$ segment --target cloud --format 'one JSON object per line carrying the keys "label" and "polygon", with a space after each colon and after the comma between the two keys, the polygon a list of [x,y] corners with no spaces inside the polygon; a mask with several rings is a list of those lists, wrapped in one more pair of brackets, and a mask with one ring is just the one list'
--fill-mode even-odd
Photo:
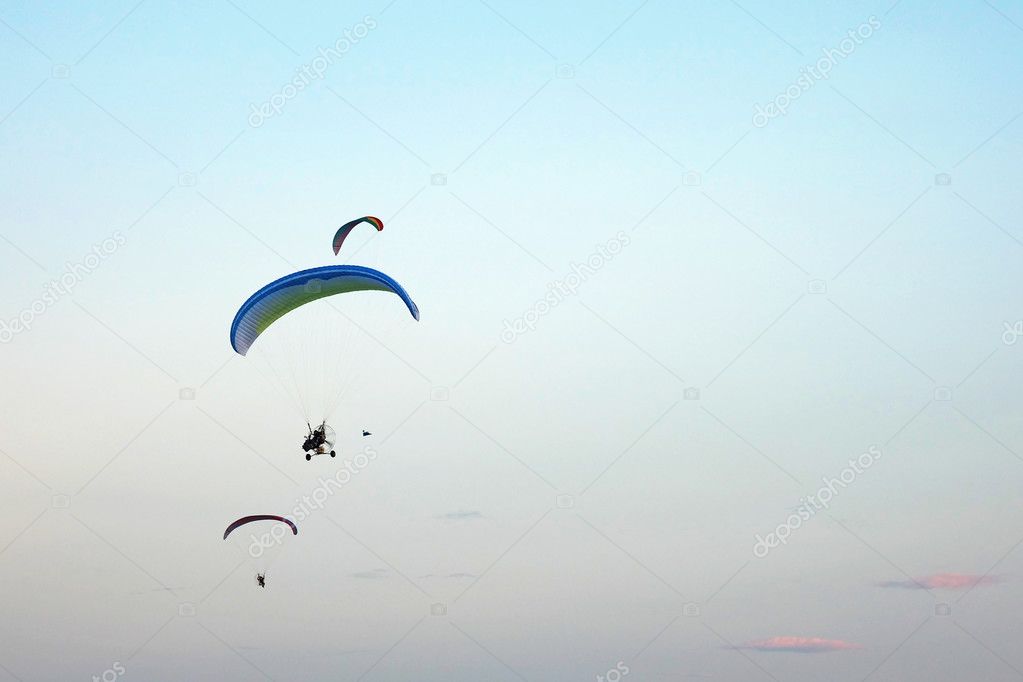
{"label": "cloud", "polygon": [[953,573],[942,573],[901,581],[887,581],[878,583],[879,587],[889,588],[920,589],[928,590],[933,589],[961,590],[983,585],[990,585],[999,582],[1000,578],[996,576]]}
{"label": "cloud", "polygon": [[483,513],[474,509],[467,511],[450,511],[445,514],[441,514],[438,518],[445,518],[449,520],[463,520],[473,518],[483,518]]}
{"label": "cloud", "polygon": [[841,640],[835,640],[816,637],[776,636],[766,639],[749,642],[738,648],[750,649],[767,652],[816,653],[823,653],[861,649],[861,645]]}
{"label": "cloud", "polygon": [[445,578],[450,579],[469,579],[478,577],[476,574],[464,572],[457,572],[455,573],[450,573],[446,575],[428,574],[419,576],[419,579],[441,579]]}
{"label": "cloud", "polygon": [[352,573],[350,575],[355,578],[366,579],[380,579],[387,576],[387,570],[378,568],[368,571],[364,571]]}

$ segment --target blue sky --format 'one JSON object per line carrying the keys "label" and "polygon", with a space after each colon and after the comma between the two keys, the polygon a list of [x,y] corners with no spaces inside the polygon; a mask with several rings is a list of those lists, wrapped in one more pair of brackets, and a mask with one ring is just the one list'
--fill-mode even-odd
{"label": "blue sky", "polygon": [[[3,374],[0,482],[7,512],[0,524],[0,679],[325,679],[566,680],[621,672],[637,679],[1014,679],[1023,663],[1017,648],[1023,443],[1019,412],[1023,235],[1018,212],[1023,12],[1006,2],[529,2],[375,3],[143,2],[0,6],[0,364]],[[297,269],[336,262],[327,245],[338,224],[367,213],[383,218],[385,231],[354,231],[340,257],[393,274],[420,305],[422,322],[406,320],[400,303],[374,293],[342,305],[361,327],[342,351],[352,379],[335,419],[342,460],[301,457],[302,419],[255,359],[232,355],[227,332],[236,308],[260,285]],[[324,498],[273,556],[268,590],[256,592],[245,544],[220,540],[225,524],[247,513],[288,513],[315,495]],[[807,502],[863,453],[874,453],[821,511]],[[369,443],[374,457],[336,491],[324,484]],[[754,543],[787,525],[792,537],[758,557]],[[753,114],[782,97],[786,112],[756,121]],[[298,91],[285,87],[311,68],[323,74]],[[325,331],[351,327],[326,307]],[[828,78],[805,76],[831,53]],[[302,342],[315,314],[289,332]],[[274,115],[252,118],[264,103],[277,103]]]}

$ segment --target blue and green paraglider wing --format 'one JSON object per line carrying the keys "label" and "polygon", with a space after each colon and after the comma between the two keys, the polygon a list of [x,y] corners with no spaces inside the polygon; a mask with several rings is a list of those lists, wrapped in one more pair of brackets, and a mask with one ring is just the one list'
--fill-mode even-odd
{"label": "blue and green paraglider wing", "polygon": [[230,333],[231,345],[236,352],[244,356],[261,333],[286,314],[310,302],[333,295],[361,291],[381,291],[393,293],[402,299],[413,317],[419,321],[419,310],[407,292],[392,277],[371,268],[351,265],[336,265],[308,269],[285,276],[268,284],[250,296],[237,312],[232,323]]}

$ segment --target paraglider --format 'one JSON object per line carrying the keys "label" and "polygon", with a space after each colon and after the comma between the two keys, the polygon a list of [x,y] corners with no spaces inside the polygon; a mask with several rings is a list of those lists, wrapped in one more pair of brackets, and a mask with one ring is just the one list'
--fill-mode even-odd
{"label": "paraglider", "polygon": [[[255,578],[257,585],[261,588],[266,588],[266,569],[271,559],[267,553],[282,543],[282,539],[287,535],[287,530],[279,530],[285,527],[289,528],[293,536],[298,534],[298,528],[293,521],[285,517],[276,515],[250,515],[238,519],[230,524],[224,532],[223,539],[227,540],[236,529],[252,523],[269,521],[275,522],[269,531],[260,536],[252,535],[248,551],[250,559],[255,561],[257,570]],[[246,542],[235,536],[235,542]]]}
{"label": "paraglider", "polygon": [[[230,344],[239,355],[246,356],[259,339],[259,361],[254,362],[268,381],[296,402],[307,425],[307,432],[300,442],[307,461],[318,454],[336,456],[334,431],[327,422],[354,381],[355,373],[366,368],[369,354],[384,347],[379,335],[388,333],[373,328],[382,320],[393,325],[401,322],[402,317],[383,300],[364,295],[350,298],[347,294],[377,291],[392,294],[401,300],[414,320],[419,320],[419,309],[404,288],[390,276],[372,268],[354,265],[333,265],[298,271],[275,280],[257,290],[238,309],[230,327]],[[347,295],[313,307],[306,304],[340,295]]]}
{"label": "paraglider", "polygon": [[250,515],[238,519],[230,524],[224,532],[223,537],[225,541],[233,531],[242,526],[251,523],[259,521],[276,521],[288,525],[292,531],[293,535],[298,535],[298,529],[295,523],[286,517],[274,515]]}
{"label": "paraglider", "polygon": [[333,250],[335,255],[338,254],[346,238],[355,227],[361,223],[365,222],[375,227],[378,232],[383,230],[383,221],[378,218],[371,216],[366,216],[351,221],[341,226],[337,231],[333,239]]}
{"label": "paraglider", "polygon": [[251,295],[237,312],[231,326],[230,337],[232,348],[243,357],[259,336],[281,317],[308,303],[328,296],[359,291],[383,291],[395,294],[404,302],[414,319],[419,320],[419,310],[406,291],[397,282],[387,275],[371,268],[352,265],[339,265],[314,268],[300,271],[271,282]]}
{"label": "paraglider", "polygon": [[336,457],[336,452],[333,448],[335,441],[335,435],[333,430],[324,422],[314,430],[311,425],[307,423],[309,432],[303,443],[302,448],[305,452],[307,461],[314,455],[328,454],[332,457]]}

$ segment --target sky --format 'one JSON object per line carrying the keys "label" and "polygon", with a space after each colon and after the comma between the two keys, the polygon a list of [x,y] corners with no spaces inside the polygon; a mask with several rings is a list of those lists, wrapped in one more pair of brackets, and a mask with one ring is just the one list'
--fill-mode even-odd
{"label": "sky", "polygon": [[[249,0],[34,3],[0,3],[0,425],[0,680],[527,680],[1012,680],[1023,674],[1019,637],[1023,566],[1023,396],[1023,240],[1018,193],[1023,135],[1023,10],[1009,2],[730,2],[477,0],[277,3]],[[342,262],[378,268],[401,282],[422,310],[419,323],[386,293],[352,294],[281,319],[245,358],[233,353],[227,336],[234,312],[256,288],[291,271]],[[304,413],[274,381],[274,342],[305,360],[334,352],[345,370],[309,376],[346,389],[331,420],[340,455],[303,459]],[[221,539],[228,522],[248,514],[286,514],[299,524],[298,536],[270,536],[272,524]],[[362,214],[382,217],[386,229],[356,228],[337,258],[327,248],[337,226]]]}

